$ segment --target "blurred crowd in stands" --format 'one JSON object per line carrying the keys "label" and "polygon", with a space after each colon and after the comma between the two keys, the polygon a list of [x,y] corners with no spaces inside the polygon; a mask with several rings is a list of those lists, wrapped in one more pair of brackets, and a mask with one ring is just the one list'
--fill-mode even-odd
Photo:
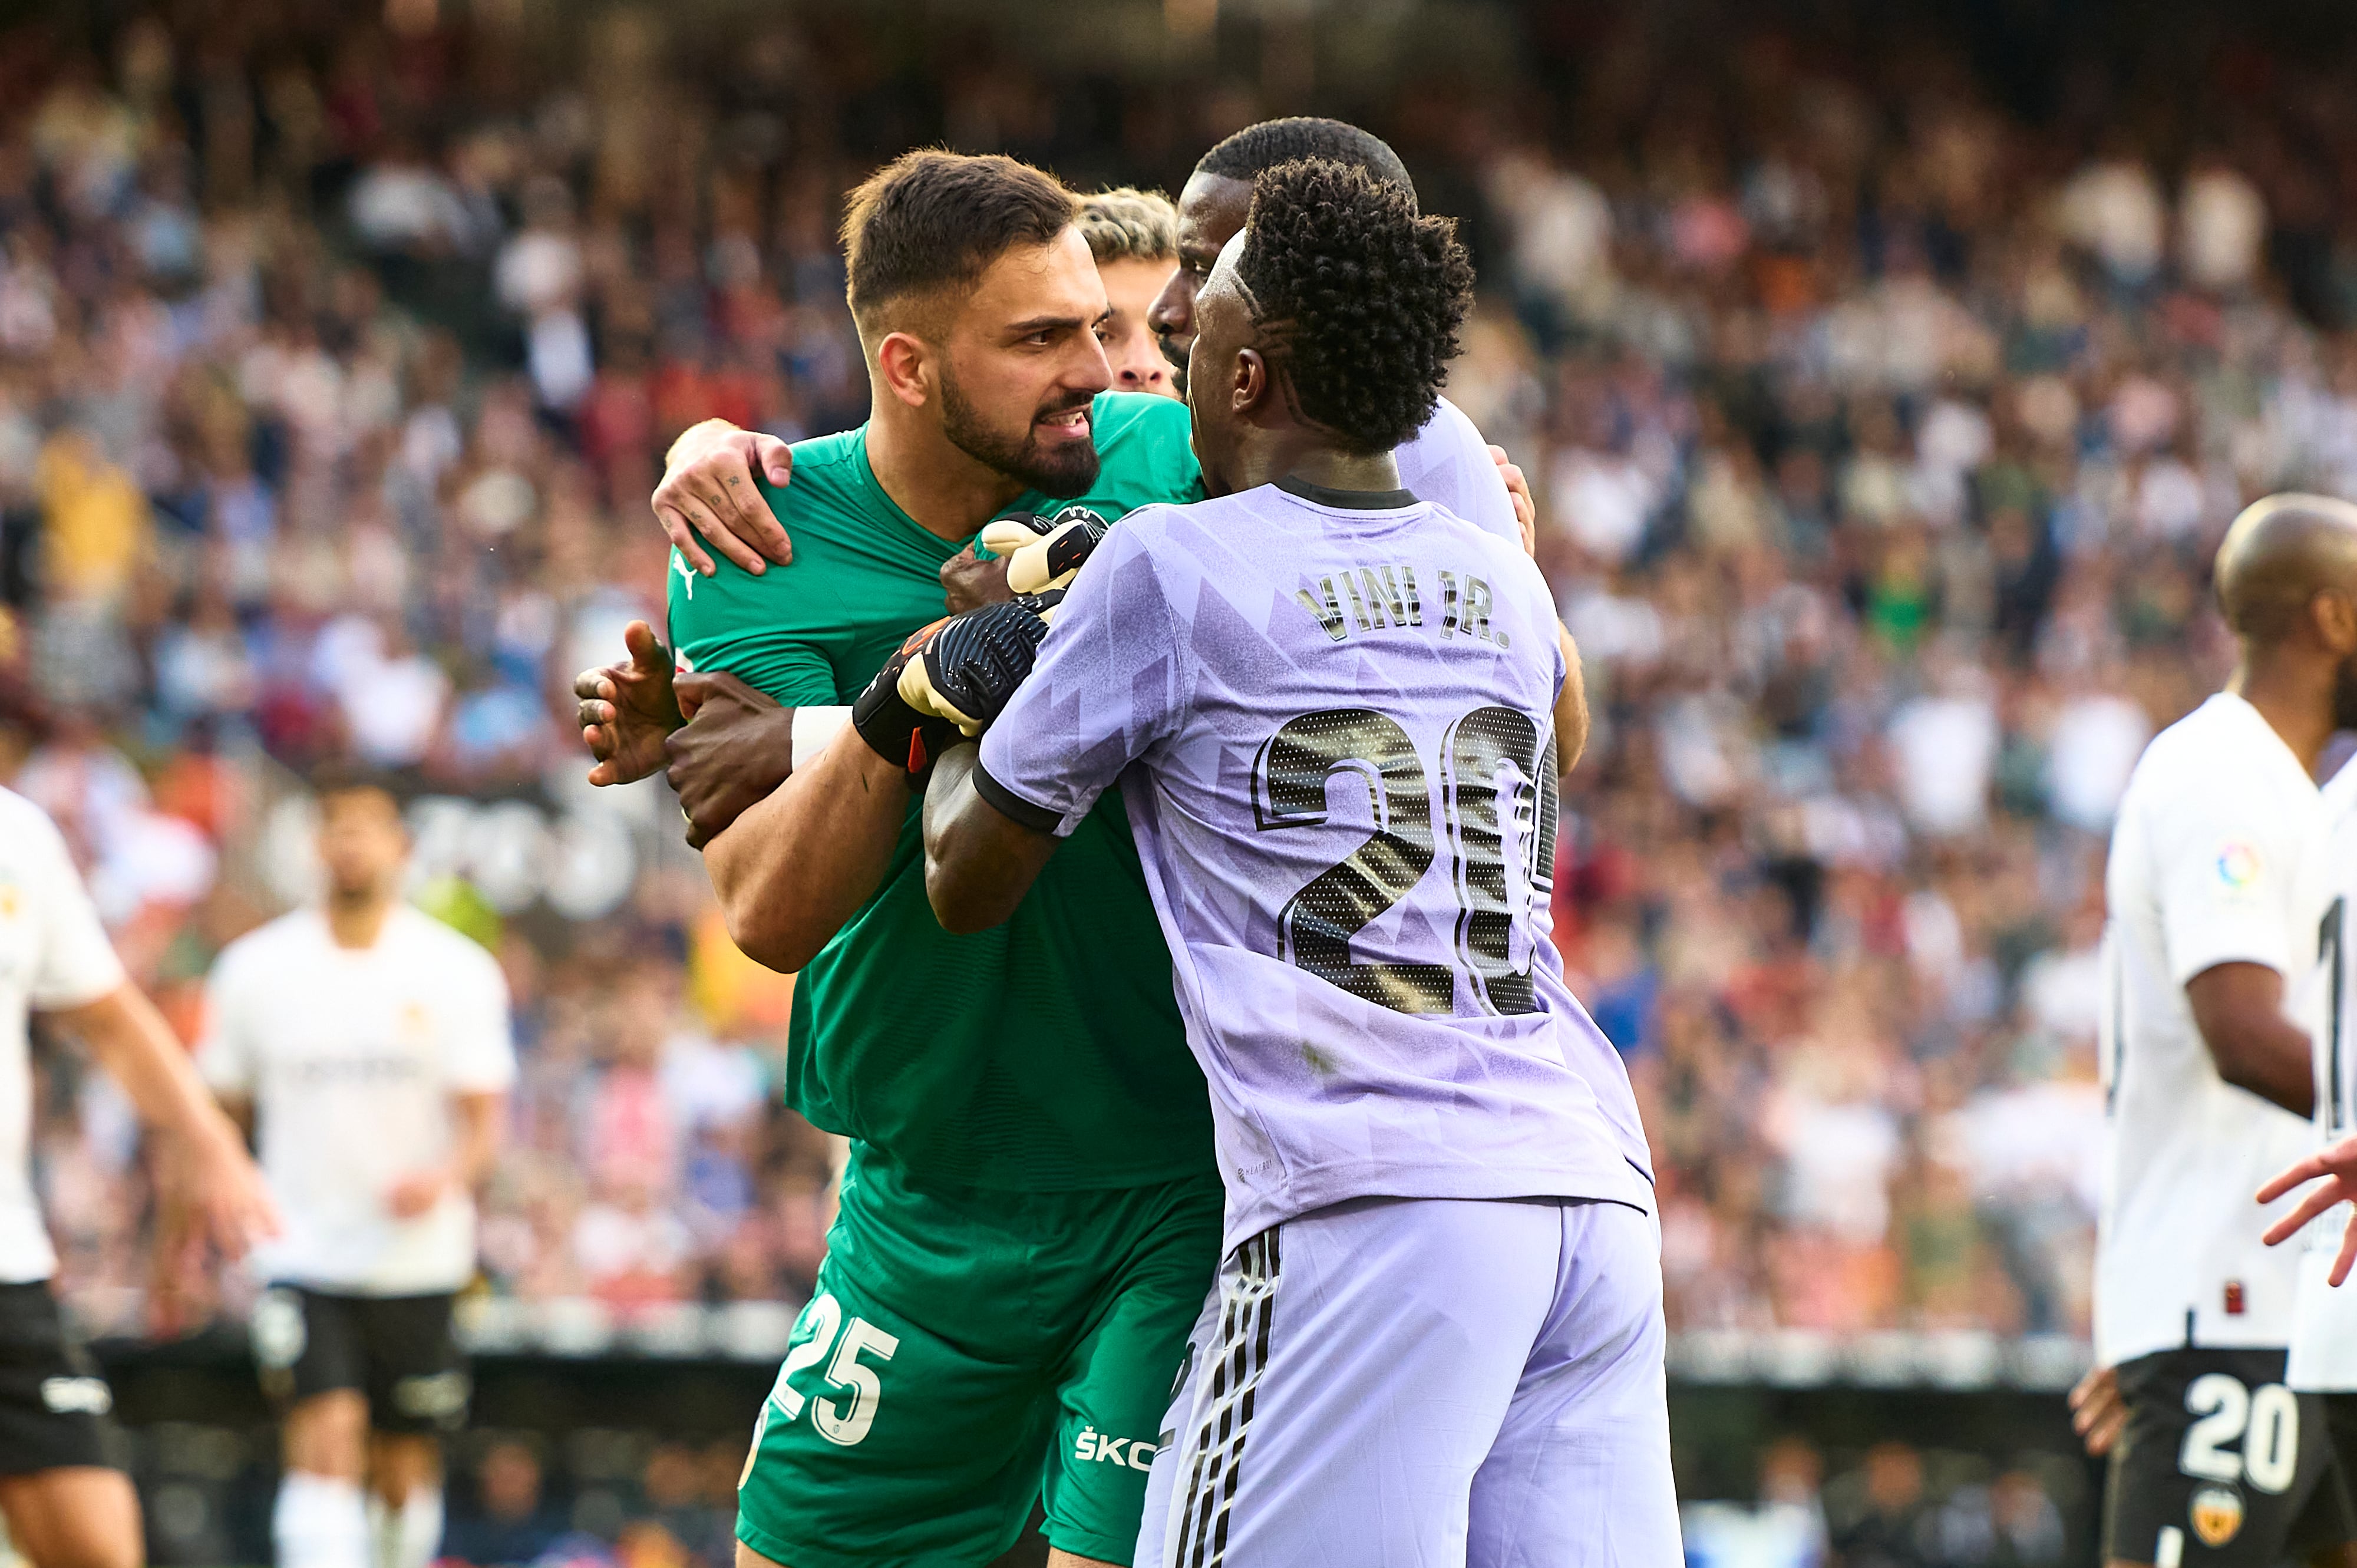
{"label": "blurred crowd in stands", "polygon": [[[655,6],[564,13],[547,0],[392,0],[381,15],[288,1],[13,33],[0,52],[0,774],[66,826],[133,966],[191,1030],[210,955],[287,895],[264,871],[303,768],[344,754],[405,773],[422,792],[597,815],[638,847],[637,880],[593,918],[554,910],[511,865],[497,900],[450,892],[510,969],[524,1064],[512,1153],[489,1195],[483,1245],[491,1291],[636,1305],[794,1295],[823,1249],[830,1152],[774,1095],[789,986],[729,950],[659,784],[589,792],[564,687],[661,603],[666,558],[645,501],[670,436],[708,414],[796,438],[856,424],[866,398],[834,236],[840,192],[886,156],[927,140],[1034,157],[1079,184],[1176,185],[1217,136],[1271,111],[1341,112],[1395,140],[1432,209],[1461,216],[1485,288],[1449,392],[1534,478],[1542,559],[1584,653],[1598,730],[1567,789],[1556,928],[1578,991],[1629,1057],[1659,1155],[1674,1325],[2083,1333],[2101,1104],[2096,1069],[2104,832],[2140,746],[2222,679],[2229,652],[2206,596],[2208,553],[2243,500],[2289,484],[2357,493],[2357,110],[2321,84],[2330,59],[2191,28],[2141,52],[2062,38],[2029,77],[1976,76],[1977,41],[1836,27],[1806,42],[1747,12],[1704,58],[1644,6],[1501,9],[1448,49],[1425,47],[1413,7],[1380,22],[1416,69],[1361,91],[1265,50],[1257,81],[1221,49],[1047,66],[994,33],[746,7],[705,28]],[[149,1314],[141,1180],[122,1106],[61,1058],[48,1064],[40,1147],[69,1294],[93,1326],[135,1329]]]}

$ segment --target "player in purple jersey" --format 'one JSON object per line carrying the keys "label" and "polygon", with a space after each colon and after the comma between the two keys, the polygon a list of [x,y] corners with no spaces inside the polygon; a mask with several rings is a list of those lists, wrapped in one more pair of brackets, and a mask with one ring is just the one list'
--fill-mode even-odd
{"label": "player in purple jersey", "polygon": [[1189,1039],[1210,1081],[1227,1201],[1224,1262],[1183,1374],[1140,1543],[1140,1563],[1674,1564],[1680,1557],[1666,1427],[1658,1250],[1645,1146],[1618,1057],[1565,986],[1546,911],[1554,822],[1553,703],[1566,674],[1545,583],[1519,550],[1402,489],[1394,449],[1430,416],[1469,295],[1470,270],[1448,225],[1358,169],[1305,161],[1260,174],[1246,229],[1226,246],[1197,300],[1189,398],[1210,501],[1133,511],[1081,572],[1030,668],[928,670],[985,734],[942,759],[927,800],[928,889],[952,931],[1003,919],[1072,826],[1118,779],[1173,963]]}

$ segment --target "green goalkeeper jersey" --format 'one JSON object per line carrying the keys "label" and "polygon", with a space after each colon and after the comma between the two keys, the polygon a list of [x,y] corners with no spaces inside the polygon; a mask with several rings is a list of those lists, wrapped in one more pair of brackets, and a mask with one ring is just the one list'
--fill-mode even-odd
{"label": "green goalkeeper jersey", "polygon": [[[1054,1191],[1134,1187],[1207,1171],[1213,1165],[1208,1093],[1186,1045],[1167,954],[1118,792],[1110,791],[1052,859],[1009,922],[978,935],[952,936],[941,929],[924,893],[920,797],[914,796],[881,887],[803,971],[794,1000],[786,1078],[787,1102],[818,1126],[867,1142],[917,1174],[973,1187]],[[790,486],[761,488],[793,542],[793,562],[756,577],[719,559],[715,576],[700,577],[673,552],[668,595],[671,636],[693,669],[731,672],[791,707],[849,704],[909,632],[945,613],[939,569],[964,545],[926,532],[888,498],[871,472],[862,429],[795,444]],[[1093,432],[1102,464],[1097,482],[1074,502],[1027,494],[1006,510],[1050,515],[1077,504],[1110,521],[1142,505],[1202,499],[1186,407],[1168,398],[1107,392],[1094,400]]]}

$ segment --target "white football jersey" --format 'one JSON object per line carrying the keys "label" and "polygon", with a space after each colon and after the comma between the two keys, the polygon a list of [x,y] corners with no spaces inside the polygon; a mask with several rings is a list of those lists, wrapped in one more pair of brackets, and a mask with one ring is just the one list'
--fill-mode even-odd
{"label": "white football jersey", "polygon": [[[2357,767],[2343,766],[2321,793],[2326,829],[2329,904],[2319,929],[2309,1000],[2314,1036],[2317,1086],[2314,1140],[2336,1144],[2357,1131],[2357,1042],[2351,1039],[2357,998],[2357,969],[2352,969],[2350,905],[2357,900]],[[2350,1207],[2342,1204],[2309,1226],[2300,1252],[2296,1313],[2286,1379],[2295,1391],[2357,1392],[2357,1280],[2336,1290],[2327,1278],[2350,1218]]]}
{"label": "white football jersey", "polygon": [[401,1177],[448,1159],[455,1141],[454,1095],[505,1090],[515,1078],[507,986],[497,962],[476,943],[407,904],[391,912],[373,947],[360,950],[338,946],[322,914],[306,909],[279,918],[230,945],[210,975],[208,1030],[199,1066],[216,1091],[254,1103],[262,1166],[285,1217],[285,1235],[256,1251],[255,1266],[264,1278],[341,1294],[391,1295],[454,1292],[468,1283],[477,1267],[472,1196],[453,1190],[424,1215],[400,1220],[387,1208],[386,1193]]}
{"label": "white football jersey", "polygon": [[27,1030],[28,1013],[72,1008],[97,1001],[121,986],[125,977],[58,828],[42,811],[22,796],[0,787],[0,1283],[17,1283],[46,1280],[55,1269],[56,1258],[40,1212],[30,1173],[31,1081]]}
{"label": "white football jersey", "polygon": [[2298,1261],[2294,1250],[2265,1248],[2260,1232],[2291,1200],[2264,1210],[2251,1197],[2267,1177],[2306,1152],[2311,1138],[2302,1120],[2222,1079],[2196,1026],[2184,986],[2206,970],[2229,961],[2259,963],[2285,976],[2287,1003],[2304,988],[2326,903],[2320,794],[2296,757],[2255,709],[2237,694],[2220,693],[2153,740],[2136,767],[2119,809],[2108,859],[2103,1070],[2107,1109],[2105,1177],[2095,1269],[2095,1355],[2106,1366],[2170,1348],[2280,1348],[2289,1344]]}

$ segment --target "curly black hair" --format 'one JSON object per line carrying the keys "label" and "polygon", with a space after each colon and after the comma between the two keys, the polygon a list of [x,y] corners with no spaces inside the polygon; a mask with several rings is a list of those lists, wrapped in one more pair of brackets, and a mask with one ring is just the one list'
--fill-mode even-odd
{"label": "curly black hair", "polygon": [[1285,381],[1301,416],[1336,434],[1348,452],[1368,456],[1399,446],[1431,419],[1472,297],[1473,270],[1450,219],[1419,216],[1410,194],[1356,167],[1319,158],[1272,166],[1256,177],[1238,273],[1260,329],[1262,352]]}
{"label": "curly black hair", "polygon": [[1316,157],[1360,168],[1383,182],[1405,190],[1413,209],[1416,199],[1413,182],[1403,162],[1387,142],[1354,125],[1332,119],[1303,116],[1269,120],[1250,125],[1221,141],[1198,161],[1196,172],[1249,182],[1271,166]]}

